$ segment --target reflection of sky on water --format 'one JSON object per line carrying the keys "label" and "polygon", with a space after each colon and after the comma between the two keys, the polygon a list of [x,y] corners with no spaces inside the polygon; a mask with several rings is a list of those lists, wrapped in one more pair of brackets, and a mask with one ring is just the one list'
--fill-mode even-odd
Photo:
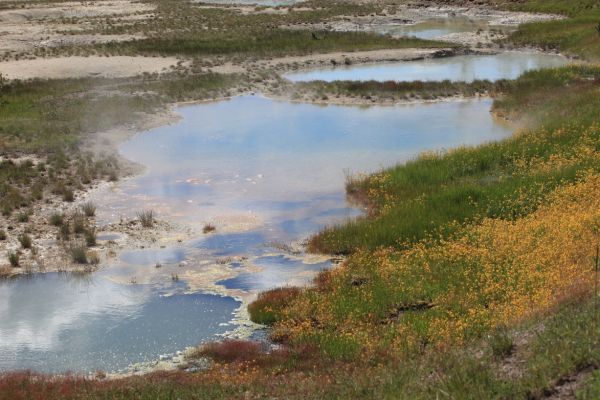
{"label": "reflection of sky on water", "polygon": [[322,80],[324,81],[345,80],[408,81],[438,81],[445,80],[470,82],[477,79],[495,81],[501,79],[514,79],[527,71],[534,69],[563,66],[569,61],[561,56],[538,53],[516,52],[506,52],[495,55],[486,56],[470,55],[429,59],[410,62],[401,62],[367,65],[359,65],[347,67],[342,66],[338,67],[286,74],[285,77],[295,82],[302,81]]}
{"label": "reflection of sky on water", "polygon": [[164,296],[153,287],[141,285],[119,285],[97,274],[81,278],[55,273],[0,281],[0,371],[19,369],[32,369],[48,372],[111,370],[125,368],[131,363],[157,359],[160,354],[171,353],[210,338],[215,334],[224,332],[225,328],[218,324],[230,321],[232,312],[240,304],[233,299],[201,294]]}
{"label": "reflection of sky on water", "polygon": [[[374,107],[366,108],[331,106],[326,107],[273,101],[262,97],[244,96],[227,101],[181,107],[178,111],[184,116],[179,123],[152,130],[136,136],[120,147],[124,156],[149,167],[147,173],[118,184],[118,191],[97,202],[109,206],[98,211],[101,217],[109,218],[108,213],[135,215],[136,210],[152,207],[163,213],[188,222],[200,224],[220,215],[258,216],[272,229],[277,230],[282,221],[314,219],[316,227],[335,222],[346,206],[344,198],[344,181],[346,171],[369,172],[414,157],[419,151],[475,144],[504,137],[509,130],[494,123],[489,113],[489,100],[391,107]],[[338,210],[336,215],[328,215],[331,209]]]}

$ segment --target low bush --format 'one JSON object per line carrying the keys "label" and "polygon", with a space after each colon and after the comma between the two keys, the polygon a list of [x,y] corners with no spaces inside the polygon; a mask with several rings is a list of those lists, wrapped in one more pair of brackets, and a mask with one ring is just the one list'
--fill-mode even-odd
{"label": "low bush", "polygon": [[92,247],[96,245],[96,234],[95,229],[91,228],[92,229],[86,229],[84,232],[84,236],[86,243],[87,247]]}
{"label": "low bush", "polygon": [[229,362],[257,360],[264,352],[264,347],[261,343],[254,341],[229,339],[219,342],[210,342],[201,346],[195,356],[202,356],[211,358],[217,361]]}

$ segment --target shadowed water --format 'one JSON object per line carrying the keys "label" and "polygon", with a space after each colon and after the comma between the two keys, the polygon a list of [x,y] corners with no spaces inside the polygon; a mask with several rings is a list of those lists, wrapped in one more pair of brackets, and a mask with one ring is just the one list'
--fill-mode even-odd
{"label": "shadowed water", "polygon": [[352,66],[341,66],[286,74],[284,77],[294,82],[320,80],[328,82],[339,80],[411,81],[441,81],[446,80],[471,82],[475,80],[485,80],[496,81],[502,79],[515,79],[525,72],[536,69],[562,66],[567,64],[568,60],[562,56],[539,53],[521,52],[506,52],[496,55],[470,55],[430,59],[408,62],[397,62],[381,64],[368,64]]}

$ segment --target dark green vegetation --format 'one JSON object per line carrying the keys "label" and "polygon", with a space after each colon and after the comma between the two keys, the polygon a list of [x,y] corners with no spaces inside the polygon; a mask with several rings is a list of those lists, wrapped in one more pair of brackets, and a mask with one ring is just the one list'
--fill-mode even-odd
{"label": "dark green vegetation", "polygon": [[502,92],[509,84],[503,80],[495,82],[484,80],[477,80],[471,83],[446,81],[439,82],[424,82],[420,81],[406,82],[389,81],[385,82],[375,81],[335,81],[331,82],[317,81],[296,83],[292,88],[293,92],[292,99],[304,94],[311,94],[317,99],[330,99],[343,96],[371,100],[384,101],[389,100],[393,101],[404,100],[431,100],[445,97],[460,96],[469,97],[479,95],[493,95],[498,92]]}
{"label": "dark green vegetation", "polygon": [[[597,159],[585,158],[563,169],[546,171],[524,169],[522,165],[530,165],[545,161],[559,153],[567,155],[575,150],[581,138],[581,127],[592,125],[597,120],[600,107],[600,67],[568,67],[527,73],[513,83],[504,83],[505,91],[511,95],[495,102],[496,113],[515,118],[526,108],[528,117],[546,129],[528,129],[508,140],[472,148],[454,150],[446,154],[428,154],[407,163],[366,178],[349,179],[347,186],[349,195],[367,202],[371,210],[371,216],[325,230],[310,241],[311,250],[329,253],[348,254],[359,249],[375,249],[382,246],[402,248],[431,235],[447,237],[465,222],[475,222],[484,217],[512,219],[531,213],[550,190],[567,181],[573,181],[581,170],[599,167]],[[565,124],[565,135],[557,136],[552,131]]]}
{"label": "dark green vegetation", "polygon": [[0,151],[15,151],[43,153],[73,152],[87,135],[136,120],[136,113],[160,111],[166,103],[193,98],[201,99],[216,95],[218,91],[232,86],[236,81],[236,77],[214,74],[206,74],[187,76],[174,75],[158,78],[153,76],[131,79],[74,79],[22,81],[14,81],[0,86]]}

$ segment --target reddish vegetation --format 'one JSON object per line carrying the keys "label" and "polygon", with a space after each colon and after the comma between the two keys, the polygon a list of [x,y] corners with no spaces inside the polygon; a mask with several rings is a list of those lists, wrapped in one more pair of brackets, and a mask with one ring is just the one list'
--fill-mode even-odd
{"label": "reddish vegetation", "polygon": [[225,340],[221,342],[211,342],[204,345],[200,350],[199,354],[203,356],[209,357],[217,361],[229,362],[242,361],[249,361],[258,360],[265,352],[265,346],[261,343],[253,341],[243,340]]}

